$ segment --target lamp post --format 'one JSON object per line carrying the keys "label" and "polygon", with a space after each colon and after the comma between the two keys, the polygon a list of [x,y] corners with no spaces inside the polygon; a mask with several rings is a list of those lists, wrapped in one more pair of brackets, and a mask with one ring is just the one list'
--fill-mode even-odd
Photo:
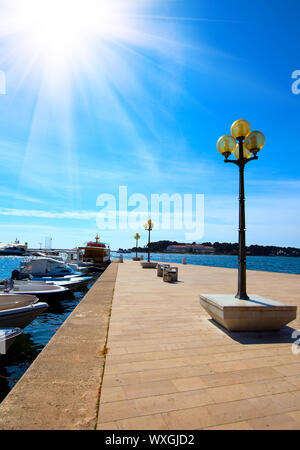
{"label": "lamp post", "polygon": [[150,233],[154,227],[154,225],[151,219],[149,219],[147,223],[144,226],[145,230],[149,232],[148,243],[148,262],[150,262]]}
{"label": "lamp post", "polygon": [[[217,145],[218,150],[225,158],[225,163],[233,163],[239,167],[239,244],[238,267],[238,291],[236,295],[236,299],[248,300],[249,298],[246,291],[246,243],[245,234],[246,230],[245,221],[245,200],[244,177],[244,169],[246,164],[251,161],[258,159],[257,153],[262,149],[265,143],[265,137],[260,131],[251,131],[250,124],[245,120],[239,120],[234,122],[231,128],[231,135],[227,135],[223,136],[218,140]],[[237,160],[228,159],[233,152]]]}
{"label": "lamp post", "polygon": [[137,253],[138,244],[138,240],[139,240],[141,236],[137,233],[136,234],[134,237],[134,238],[136,241],[136,258],[138,258]]}

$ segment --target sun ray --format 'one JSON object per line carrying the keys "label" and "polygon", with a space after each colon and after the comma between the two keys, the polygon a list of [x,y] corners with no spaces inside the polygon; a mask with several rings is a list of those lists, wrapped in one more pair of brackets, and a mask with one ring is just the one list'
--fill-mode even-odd
{"label": "sun ray", "polygon": [[[20,187],[25,185],[29,175],[46,167],[48,172],[65,169],[65,177],[69,185],[74,186],[74,195],[78,195],[79,174],[76,141],[76,124],[73,116],[74,104],[79,104],[84,114],[91,114],[98,119],[98,136],[108,152],[113,146],[113,140],[105,125],[108,120],[115,123],[119,134],[127,149],[133,149],[141,167],[146,168],[154,174],[159,172],[156,156],[145,145],[143,135],[146,130],[153,139],[160,140],[155,124],[157,120],[168,118],[169,110],[158,100],[161,94],[176,98],[174,86],[180,73],[184,43],[172,27],[161,27],[155,18],[142,14],[143,5],[153,3],[134,0],[28,0],[9,0],[0,18],[0,36],[3,42],[2,59],[14,74],[16,94],[24,82],[38,98],[20,178]],[[42,177],[36,172],[41,188],[57,195],[61,194],[49,176]],[[51,154],[51,146],[43,146],[43,140],[47,142],[53,140],[58,151],[55,160]],[[55,131],[55,140],[47,130],[48,122]],[[66,195],[72,203],[71,188]],[[39,155],[40,147],[44,148],[43,155]]]}

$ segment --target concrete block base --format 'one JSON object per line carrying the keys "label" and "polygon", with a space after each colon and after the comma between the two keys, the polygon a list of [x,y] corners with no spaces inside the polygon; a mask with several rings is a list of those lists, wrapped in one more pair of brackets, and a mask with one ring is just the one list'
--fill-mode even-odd
{"label": "concrete block base", "polygon": [[278,330],[296,318],[297,312],[297,307],[257,295],[249,295],[250,300],[238,300],[234,295],[212,294],[200,294],[200,304],[209,314],[214,320],[230,331],[259,331]]}
{"label": "concrete block base", "polygon": [[157,267],[157,263],[151,262],[145,262],[141,263],[142,268],[150,268],[155,269]]}

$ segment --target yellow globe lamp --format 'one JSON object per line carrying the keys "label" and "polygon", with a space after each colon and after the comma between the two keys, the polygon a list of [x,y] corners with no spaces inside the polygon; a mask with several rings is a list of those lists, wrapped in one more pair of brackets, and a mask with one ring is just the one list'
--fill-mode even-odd
{"label": "yellow globe lamp", "polygon": [[144,227],[146,230],[150,228],[151,229],[155,228],[154,227],[154,225],[151,219],[150,219],[146,222],[148,223],[145,223]]}
{"label": "yellow globe lamp", "polygon": [[241,119],[234,122],[231,127],[231,133],[234,138],[237,139],[245,138],[250,132],[251,130],[250,123],[245,120]]}
{"label": "yellow globe lamp", "polygon": [[226,157],[230,156],[230,154],[234,152],[236,146],[236,142],[234,138],[233,137],[229,135],[225,135],[225,136],[220,137],[217,143],[217,148],[220,153],[224,156]]}
{"label": "yellow globe lamp", "polygon": [[[251,156],[251,152],[246,148],[244,144],[243,145],[243,157],[247,159],[249,159]],[[236,148],[234,152],[234,155],[238,161],[239,159],[239,144],[236,144]]]}
{"label": "yellow globe lamp", "polygon": [[245,141],[245,145],[248,150],[249,151],[255,155],[264,147],[265,143],[265,138],[264,134],[258,131],[252,131],[247,137]]}

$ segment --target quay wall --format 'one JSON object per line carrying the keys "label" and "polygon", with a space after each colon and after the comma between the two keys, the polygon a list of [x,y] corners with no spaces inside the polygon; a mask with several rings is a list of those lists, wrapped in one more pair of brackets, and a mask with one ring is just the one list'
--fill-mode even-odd
{"label": "quay wall", "polygon": [[118,264],[112,263],[105,271],[56,333],[5,399],[0,405],[0,430],[41,430],[45,429],[68,430],[74,429],[81,430],[95,429],[97,422],[98,409],[106,352],[106,345],[112,301],[118,269]]}

